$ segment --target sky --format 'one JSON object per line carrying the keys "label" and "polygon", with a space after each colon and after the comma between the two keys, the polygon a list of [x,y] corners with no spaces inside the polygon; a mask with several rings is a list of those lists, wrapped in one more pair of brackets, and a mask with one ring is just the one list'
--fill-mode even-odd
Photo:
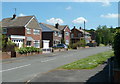
{"label": "sky", "polygon": [[97,2],[2,2],[2,18],[5,18],[12,17],[12,16],[15,12],[15,7],[16,9],[16,13],[17,17],[20,16],[26,16],[35,15],[39,23],[40,22],[41,22],[54,25],[54,24],[58,22],[59,24],[63,25],[67,25],[72,29],[74,25],[75,26],[78,28],[83,26],[84,20],[86,23],[86,29],[95,29],[100,25],[107,25],[109,27],[114,26],[112,27],[117,27],[118,25],[118,2],[103,2],[105,3]]}

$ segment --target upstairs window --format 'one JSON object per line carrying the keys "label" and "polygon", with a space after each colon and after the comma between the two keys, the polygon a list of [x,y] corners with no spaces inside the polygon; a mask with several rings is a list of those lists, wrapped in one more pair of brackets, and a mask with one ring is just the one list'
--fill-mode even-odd
{"label": "upstairs window", "polygon": [[38,35],[40,34],[40,30],[36,29],[34,29],[33,32],[33,34]]}
{"label": "upstairs window", "polygon": [[57,36],[57,31],[56,32],[55,30],[54,35]]}
{"label": "upstairs window", "polygon": [[69,32],[65,32],[65,35],[68,36],[69,36]]}
{"label": "upstairs window", "polygon": [[31,34],[31,29],[30,28],[26,28],[26,30],[27,34]]}
{"label": "upstairs window", "polygon": [[7,28],[3,28],[2,32],[3,34],[7,34]]}
{"label": "upstairs window", "polygon": [[71,38],[75,37],[74,36],[74,34],[71,34]]}

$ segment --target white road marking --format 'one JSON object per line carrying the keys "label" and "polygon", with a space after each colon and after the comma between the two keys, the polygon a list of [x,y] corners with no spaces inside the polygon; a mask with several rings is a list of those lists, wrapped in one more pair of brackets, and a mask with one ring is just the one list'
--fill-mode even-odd
{"label": "white road marking", "polygon": [[40,61],[42,62],[45,62],[57,59],[55,58],[47,60]]}
{"label": "white road marking", "polygon": [[26,64],[28,65],[18,66],[20,67],[15,67],[10,69],[2,70],[0,72],[3,72],[12,70],[25,67],[28,66],[32,65],[30,64]]}

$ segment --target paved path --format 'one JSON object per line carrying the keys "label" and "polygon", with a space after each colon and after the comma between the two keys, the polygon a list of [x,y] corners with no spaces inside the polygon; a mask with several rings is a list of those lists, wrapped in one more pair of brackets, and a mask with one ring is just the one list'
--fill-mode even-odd
{"label": "paved path", "polygon": [[17,58],[5,60],[3,60],[2,67],[2,71],[0,71],[1,74],[2,72],[2,78],[3,82],[25,82],[32,79],[38,75],[38,74],[41,75],[44,73],[45,73],[62,65],[67,64],[74,61],[78,60],[82,58],[84,58],[91,55],[102,52],[109,50],[109,47],[95,47],[97,48],[92,48],[76,50],[73,50],[62,52],[53,53],[40,55],[34,56],[30,56]]}
{"label": "paved path", "polygon": [[60,69],[52,71],[47,73],[41,74],[43,75],[38,75],[30,81],[28,82],[87,82],[88,84],[92,82],[92,83],[95,82],[103,82],[107,83],[108,81],[109,75],[108,77],[109,72],[108,67],[106,64],[102,64],[104,65],[101,65],[95,68],[96,69],[84,70],[58,70]]}

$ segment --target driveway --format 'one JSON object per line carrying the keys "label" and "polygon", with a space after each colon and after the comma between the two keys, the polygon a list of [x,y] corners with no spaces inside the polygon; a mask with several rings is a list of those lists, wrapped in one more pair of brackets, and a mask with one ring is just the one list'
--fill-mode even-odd
{"label": "driveway", "polygon": [[62,52],[52,53],[39,55],[33,56],[29,56],[25,57],[15,58],[11,59],[3,60],[2,65],[2,71],[0,71],[1,74],[2,72],[2,78],[3,82],[25,82],[29,80],[31,80],[39,74],[39,76],[45,73],[58,67],[62,65],[67,64],[74,61],[78,60],[82,58],[84,58],[91,55],[106,51],[110,50],[110,48],[108,47],[97,47],[93,48],[89,48],[85,49],[73,50]]}

